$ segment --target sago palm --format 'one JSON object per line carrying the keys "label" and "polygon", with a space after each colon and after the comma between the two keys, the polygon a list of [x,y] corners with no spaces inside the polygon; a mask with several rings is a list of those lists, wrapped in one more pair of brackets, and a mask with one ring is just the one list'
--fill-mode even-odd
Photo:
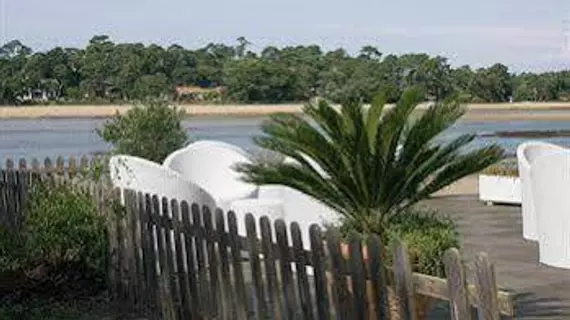
{"label": "sago palm", "polygon": [[264,135],[255,138],[255,143],[261,147],[294,159],[297,163],[286,163],[267,165],[257,163],[240,166],[239,170],[245,174],[243,179],[258,184],[276,184],[288,186],[309,195],[335,210],[341,215],[343,223],[359,233],[382,232],[385,226],[386,218],[403,212],[412,205],[427,198],[435,192],[468,175],[475,173],[500,160],[503,156],[503,150],[495,144],[474,150],[464,148],[475,138],[475,134],[464,134],[446,143],[438,142],[437,137],[455,123],[466,111],[458,102],[451,100],[436,103],[413,120],[412,113],[424,97],[424,92],[416,87],[405,91],[392,109],[384,108],[385,100],[379,95],[368,109],[358,102],[343,103],[339,111],[325,101],[309,104],[304,108],[304,115],[284,114],[274,115],[261,127]]}

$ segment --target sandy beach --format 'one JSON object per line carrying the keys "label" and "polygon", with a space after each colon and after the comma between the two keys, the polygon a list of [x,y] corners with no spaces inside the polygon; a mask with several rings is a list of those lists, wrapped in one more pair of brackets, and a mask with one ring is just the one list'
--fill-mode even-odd
{"label": "sandy beach", "polygon": [[[463,119],[478,121],[502,121],[525,120],[560,121],[570,121],[570,103],[556,102],[558,103],[536,103],[472,104],[467,105],[469,111]],[[116,112],[123,113],[129,110],[131,106],[127,105],[66,105],[64,106],[26,106],[22,107],[8,106],[0,107],[0,119],[51,118],[85,118],[106,117],[113,116]],[[189,116],[262,116],[275,113],[298,113],[302,111],[303,104],[282,104],[278,105],[180,105]],[[421,105],[418,109],[425,109],[428,105]]]}

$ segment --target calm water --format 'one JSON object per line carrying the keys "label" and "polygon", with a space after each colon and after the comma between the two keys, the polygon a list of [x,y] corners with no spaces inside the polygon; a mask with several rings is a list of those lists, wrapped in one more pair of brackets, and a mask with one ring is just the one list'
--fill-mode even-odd
{"label": "calm water", "polygon": [[[72,155],[76,156],[90,154],[107,150],[109,146],[100,139],[95,132],[96,128],[101,127],[105,119],[34,119],[32,120],[0,120],[0,161],[4,161],[7,157],[18,158],[24,157],[30,159],[34,157],[41,158],[59,155],[68,156]],[[255,135],[260,134],[259,126],[265,118],[195,117],[184,122],[185,128],[190,132],[193,139],[211,139],[224,141],[238,145],[250,150],[256,149],[250,139]],[[489,121],[481,122],[465,121],[448,130],[442,139],[447,139],[458,134],[469,132],[482,133],[491,133],[496,131],[545,130],[570,130],[570,122],[552,121],[525,121],[497,122]],[[518,144],[526,139],[512,138],[499,138],[479,137],[472,146],[480,146],[495,141],[512,153]],[[570,137],[542,139],[570,147]]]}

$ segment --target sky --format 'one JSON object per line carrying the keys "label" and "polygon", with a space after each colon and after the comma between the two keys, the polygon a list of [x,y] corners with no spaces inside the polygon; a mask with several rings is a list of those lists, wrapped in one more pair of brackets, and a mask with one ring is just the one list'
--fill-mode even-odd
{"label": "sky", "polygon": [[243,36],[252,42],[251,50],[258,51],[268,45],[318,44],[327,49],[342,47],[355,54],[364,45],[374,45],[383,53],[427,52],[447,57],[454,66],[467,64],[480,68],[500,61],[516,72],[570,69],[570,49],[565,49],[565,27],[570,40],[570,1],[566,0],[355,0],[291,0],[285,1],[263,0],[228,0],[206,1],[172,0],[48,0],[0,0],[0,41],[18,39],[37,51],[50,49],[56,46],[84,47],[93,35],[107,34],[116,42],[139,42],[166,45],[177,43],[189,48],[198,48],[212,41],[234,44],[236,38]]}

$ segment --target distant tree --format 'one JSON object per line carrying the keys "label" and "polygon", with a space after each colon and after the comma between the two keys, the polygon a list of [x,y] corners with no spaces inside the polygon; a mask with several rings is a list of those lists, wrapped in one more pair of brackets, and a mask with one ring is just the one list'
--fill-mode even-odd
{"label": "distant tree", "polygon": [[242,36],[242,37],[237,38],[238,45],[236,47],[236,53],[238,58],[242,58],[245,56],[247,48],[251,43],[246,38]]}
{"label": "distant tree", "polygon": [[407,87],[420,86],[426,89],[426,99],[442,100],[458,92],[465,101],[480,102],[507,102],[512,95],[516,100],[547,101],[570,98],[570,72],[565,71],[536,74],[512,74],[505,65],[499,63],[475,70],[465,66],[453,69],[446,58],[422,53],[396,54],[383,54],[374,46],[363,46],[356,56],[341,48],[327,51],[317,45],[269,46],[256,53],[249,50],[250,42],[244,37],[239,37],[234,44],[210,43],[201,48],[190,50],[176,44],[164,48],[155,44],[145,45],[141,43],[115,43],[108,35],[95,35],[84,48],[55,48],[46,52],[35,52],[18,40],[13,40],[0,47],[0,104],[35,103],[29,100],[31,91],[38,92],[53,102],[66,101],[103,102],[140,100],[164,95],[166,91],[177,86],[225,87],[229,100],[245,103],[270,103],[301,102],[317,96],[336,102],[358,98],[367,103],[371,102],[375,93],[381,90],[391,94],[386,97],[388,102],[395,102]]}
{"label": "distant tree", "polygon": [[21,41],[17,40],[12,40],[5,44],[0,47],[0,58],[13,58],[19,56],[27,56],[31,54],[32,54],[32,49],[24,45]]}

